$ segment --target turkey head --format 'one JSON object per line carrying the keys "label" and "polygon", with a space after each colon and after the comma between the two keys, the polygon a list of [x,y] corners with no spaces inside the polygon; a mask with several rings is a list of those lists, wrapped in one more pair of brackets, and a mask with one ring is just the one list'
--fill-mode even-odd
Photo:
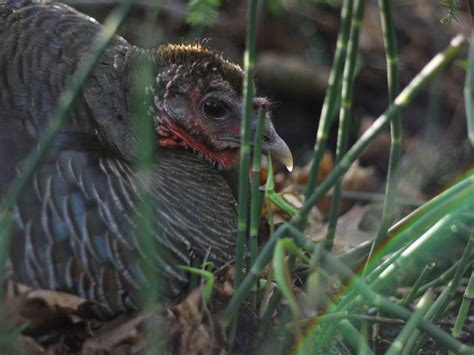
{"label": "turkey head", "polygon": [[[237,166],[239,155],[242,108],[242,91],[243,73],[240,67],[224,59],[218,54],[201,46],[179,45],[161,46],[157,51],[158,60],[167,66],[156,77],[156,82],[149,88],[154,96],[155,111],[154,116],[159,146],[165,148],[186,147],[218,168],[228,170]],[[277,134],[269,117],[266,117],[263,148],[264,153],[271,152],[275,158],[291,168],[292,164],[292,156],[286,144]],[[268,111],[268,100],[257,97],[254,101],[254,111],[252,121],[252,133],[255,132],[258,108]]]}

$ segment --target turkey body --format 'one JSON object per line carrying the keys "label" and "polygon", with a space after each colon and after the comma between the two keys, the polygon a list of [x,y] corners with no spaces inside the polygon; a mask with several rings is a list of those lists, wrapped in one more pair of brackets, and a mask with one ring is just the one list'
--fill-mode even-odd
{"label": "turkey body", "polygon": [[[127,61],[127,55],[135,49],[118,35],[112,40],[73,107],[67,123],[42,162],[27,188],[16,202],[12,211],[14,218],[9,266],[12,279],[35,288],[51,289],[76,294],[97,304],[97,315],[107,317],[140,309],[140,293],[153,282],[144,268],[163,275],[160,291],[165,297],[179,299],[186,288],[188,277],[177,265],[190,265],[193,256],[205,257],[219,265],[231,260],[234,249],[236,230],[236,202],[226,181],[214,167],[191,152],[183,149],[157,149],[155,160],[150,169],[144,170],[136,167],[131,154],[135,143],[132,135],[126,133],[132,129],[127,88],[130,79],[126,73],[117,72],[117,65]],[[53,112],[59,96],[70,80],[100,29],[97,22],[63,5],[32,5],[17,9],[8,5],[0,5],[0,155],[0,198],[22,170],[22,162],[35,147]],[[154,216],[152,221],[139,214],[143,191],[148,191],[154,206]],[[156,243],[156,250],[150,253],[138,233],[148,227]]]}

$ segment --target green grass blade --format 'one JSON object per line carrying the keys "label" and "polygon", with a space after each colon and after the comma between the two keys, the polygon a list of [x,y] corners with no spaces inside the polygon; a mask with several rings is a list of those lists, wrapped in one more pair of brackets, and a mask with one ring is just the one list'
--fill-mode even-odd
{"label": "green grass blade", "polygon": [[179,268],[184,271],[188,272],[192,274],[201,276],[205,278],[206,282],[204,287],[202,293],[204,304],[208,304],[212,296],[212,292],[214,283],[215,282],[214,277],[214,275],[209,271],[197,268],[187,266],[183,265],[179,265]]}
{"label": "green grass blade", "polygon": [[471,34],[469,52],[468,63],[468,67],[465,79],[464,92],[465,108],[467,123],[468,133],[468,137],[470,142],[473,147],[474,145],[474,25],[471,25]]}

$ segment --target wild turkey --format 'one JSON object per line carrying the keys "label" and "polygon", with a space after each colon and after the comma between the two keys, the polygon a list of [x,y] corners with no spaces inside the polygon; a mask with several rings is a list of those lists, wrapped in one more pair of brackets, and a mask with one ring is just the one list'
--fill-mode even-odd
{"label": "wild turkey", "polygon": [[[145,265],[163,275],[166,283],[160,291],[168,298],[180,299],[189,278],[177,265],[189,265],[193,255],[205,257],[219,265],[231,260],[234,249],[236,226],[236,200],[220,170],[231,171],[238,164],[243,73],[238,66],[227,61],[215,52],[200,46],[166,45],[154,50],[139,49],[117,35],[106,49],[73,108],[67,123],[13,210],[14,221],[10,259],[11,278],[33,287],[69,292],[98,303],[97,313],[104,317],[140,309],[140,291],[150,283],[143,271]],[[55,107],[58,97],[71,79],[101,28],[100,24],[67,6],[58,4],[44,5],[33,4],[20,6],[4,4],[0,6],[0,155],[0,198],[21,171],[21,162],[34,149]],[[148,82],[139,84],[154,102],[148,109],[149,119],[155,121],[157,146],[155,161],[149,173],[134,165],[137,140],[130,87],[135,79],[134,70],[144,63],[151,65],[155,73]],[[137,213],[142,188],[149,183],[155,211],[157,249],[149,258],[138,236],[138,226],[154,225]],[[266,122],[264,150],[273,152],[284,159],[291,157],[287,146],[276,133],[268,117]],[[255,99],[256,106],[267,103],[264,99]]]}

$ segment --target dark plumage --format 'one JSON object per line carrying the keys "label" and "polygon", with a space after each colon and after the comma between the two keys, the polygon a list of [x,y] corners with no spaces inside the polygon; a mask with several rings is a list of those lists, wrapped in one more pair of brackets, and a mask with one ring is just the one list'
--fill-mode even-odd
{"label": "dark plumage", "polygon": [[[219,265],[231,260],[234,250],[236,226],[236,202],[229,186],[219,170],[229,171],[236,167],[238,159],[241,108],[242,70],[212,51],[198,46],[167,45],[154,50],[144,50],[133,46],[117,35],[103,54],[72,110],[68,121],[26,190],[13,208],[15,220],[10,257],[12,279],[33,287],[51,289],[74,293],[89,300],[98,302],[97,314],[107,316],[139,309],[139,291],[149,283],[143,271],[145,264],[165,276],[166,284],[160,291],[168,298],[182,295],[188,280],[187,275],[178,269],[178,265],[189,265],[193,255],[206,256]],[[0,199],[17,174],[21,174],[21,162],[34,148],[54,109],[60,94],[68,84],[101,28],[97,22],[64,5],[27,5],[19,7],[0,4],[0,150]],[[137,84],[149,99],[146,118],[154,121],[157,147],[151,171],[144,171],[135,165],[137,142],[135,109],[131,89]],[[136,213],[143,191],[149,187],[155,207],[157,249],[149,260],[137,236],[137,227],[154,225]],[[285,158],[290,153],[267,118],[265,149]],[[147,82],[136,82],[135,69],[147,63],[154,72]],[[265,100],[256,98],[257,107]]]}

